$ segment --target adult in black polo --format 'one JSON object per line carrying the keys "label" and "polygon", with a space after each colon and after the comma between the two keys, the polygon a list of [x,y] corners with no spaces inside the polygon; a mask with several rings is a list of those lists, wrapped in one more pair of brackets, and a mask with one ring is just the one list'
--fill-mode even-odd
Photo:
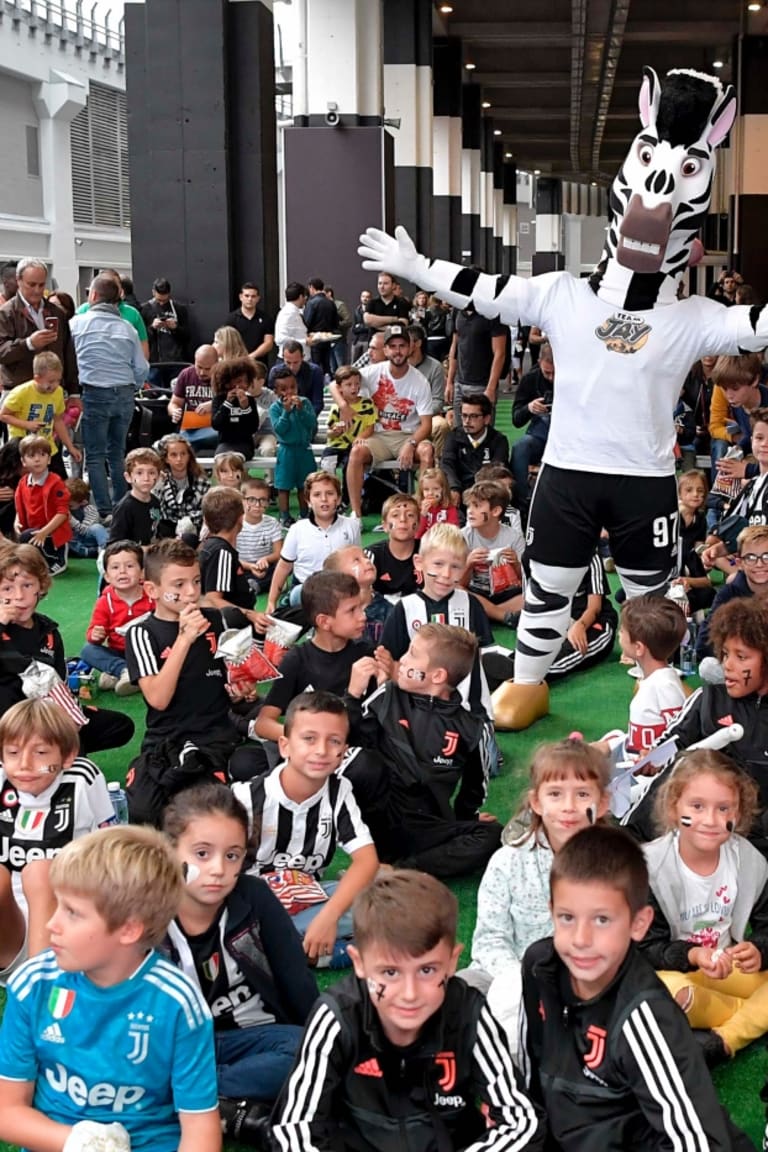
{"label": "adult in black polo", "polygon": [[242,285],[239,295],[240,306],[227,317],[227,324],[237,329],[243,339],[247,351],[252,360],[266,364],[269,354],[274,347],[274,321],[260,307],[261,296],[259,287],[254,282],[246,282]]}

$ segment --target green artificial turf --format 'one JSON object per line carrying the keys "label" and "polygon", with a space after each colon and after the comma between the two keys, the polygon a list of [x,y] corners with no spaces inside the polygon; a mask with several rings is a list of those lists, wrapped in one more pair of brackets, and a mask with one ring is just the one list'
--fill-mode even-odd
{"label": "green artificial turf", "polygon": [[[532,751],[539,743],[562,738],[577,729],[588,739],[595,739],[610,729],[626,727],[629,702],[635,684],[618,661],[618,651],[603,664],[582,675],[577,673],[552,687],[550,714],[524,733],[499,733],[498,741],[505,759],[502,774],[491,781],[487,806],[503,823],[515,811],[526,784],[527,768]],[[764,1107],[758,1098],[767,1072],[764,1044],[758,1043],[712,1074],[721,1099],[731,1115],[760,1148],[764,1124]],[[55,580],[53,589],[40,608],[59,622],[68,657],[78,655],[96,592],[95,562],[73,559],[67,572]],[[119,700],[111,694],[95,694],[94,703],[128,712],[137,723],[137,734],[126,748],[96,754],[95,759],[109,780],[124,780],[127,766],[140,747],[144,709],[141,696]],[[477,877],[456,880],[450,884],[460,903],[459,937],[464,947],[464,961],[468,962],[476,908]],[[521,433],[511,429],[509,400],[500,401],[497,424],[512,440]],[[498,627],[494,632],[498,643],[509,643],[512,638],[508,630]],[[378,518],[369,517],[366,521],[366,542],[382,537],[369,535]],[[322,973],[319,981],[321,988],[338,978],[336,974]],[[333,864],[344,866],[340,857]],[[10,1147],[0,1143],[0,1152]]]}

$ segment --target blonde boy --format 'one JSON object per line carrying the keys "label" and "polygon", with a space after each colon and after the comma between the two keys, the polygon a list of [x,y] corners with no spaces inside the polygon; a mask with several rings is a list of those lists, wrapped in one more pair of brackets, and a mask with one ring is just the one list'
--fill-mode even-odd
{"label": "blonde boy", "polygon": [[51,452],[51,469],[63,478],[67,476],[55,436],[65,445],[73,459],[79,462],[83,457],[72,441],[69,430],[64,418],[66,403],[61,383],[63,371],[61,360],[54,352],[44,351],[36,354],[33,360],[33,379],[17,386],[5,394],[0,412],[0,420],[8,425],[11,438],[21,438],[31,433],[40,434],[49,441]]}
{"label": "blonde boy", "polygon": [[164,836],[148,828],[126,826],[95,832],[69,844],[53,862],[49,873],[57,904],[49,923],[52,949],[22,965],[10,981],[0,1040],[0,1139],[35,1149],[87,1150],[102,1146],[100,1138],[112,1136],[115,1148],[143,1152],[219,1152],[221,1146],[212,1022],[206,1003],[196,986],[154,951],[178,906],[182,885],[180,866]]}

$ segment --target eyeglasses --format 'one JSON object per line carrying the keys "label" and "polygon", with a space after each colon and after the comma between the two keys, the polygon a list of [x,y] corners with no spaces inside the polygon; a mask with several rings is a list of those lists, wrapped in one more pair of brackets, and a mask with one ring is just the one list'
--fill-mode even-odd
{"label": "eyeglasses", "polygon": [[748,553],[741,556],[742,561],[749,564],[761,564],[768,567],[768,552],[762,554]]}
{"label": "eyeglasses", "polygon": [[261,498],[244,496],[243,498],[245,504],[269,505],[269,498]]}

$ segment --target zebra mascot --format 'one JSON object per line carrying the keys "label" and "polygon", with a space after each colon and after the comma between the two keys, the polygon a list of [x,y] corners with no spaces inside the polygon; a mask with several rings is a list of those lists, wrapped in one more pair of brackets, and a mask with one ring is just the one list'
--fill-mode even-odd
{"label": "zebra mascot", "polygon": [[534,324],[547,333],[558,372],[550,431],[530,511],[526,552],[531,568],[518,633],[513,682],[502,683],[493,696],[496,727],[522,729],[548,711],[548,692],[543,681],[569,627],[571,601],[593,554],[602,528],[608,529],[613,557],[628,597],[664,590],[672,574],[677,528],[673,412],[686,372],[704,354],[732,354],[761,349],[768,343],[768,309],[726,307],[702,297],[677,300],[678,281],[685,268],[701,259],[703,249],[697,235],[708,210],[715,168],[715,150],[732,127],[737,105],[732,87],[724,90],[718,78],[687,70],[671,70],[661,84],[653,69],[645,68],[639,99],[640,130],[611,189],[609,226],[602,260],[589,280],[575,278],[563,270],[530,278],[491,275],[419,255],[405,229],[397,227],[395,237],[371,228],[359,239],[364,268],[391,272],[435,293],[460,309],[468,306],[511,325]]}

